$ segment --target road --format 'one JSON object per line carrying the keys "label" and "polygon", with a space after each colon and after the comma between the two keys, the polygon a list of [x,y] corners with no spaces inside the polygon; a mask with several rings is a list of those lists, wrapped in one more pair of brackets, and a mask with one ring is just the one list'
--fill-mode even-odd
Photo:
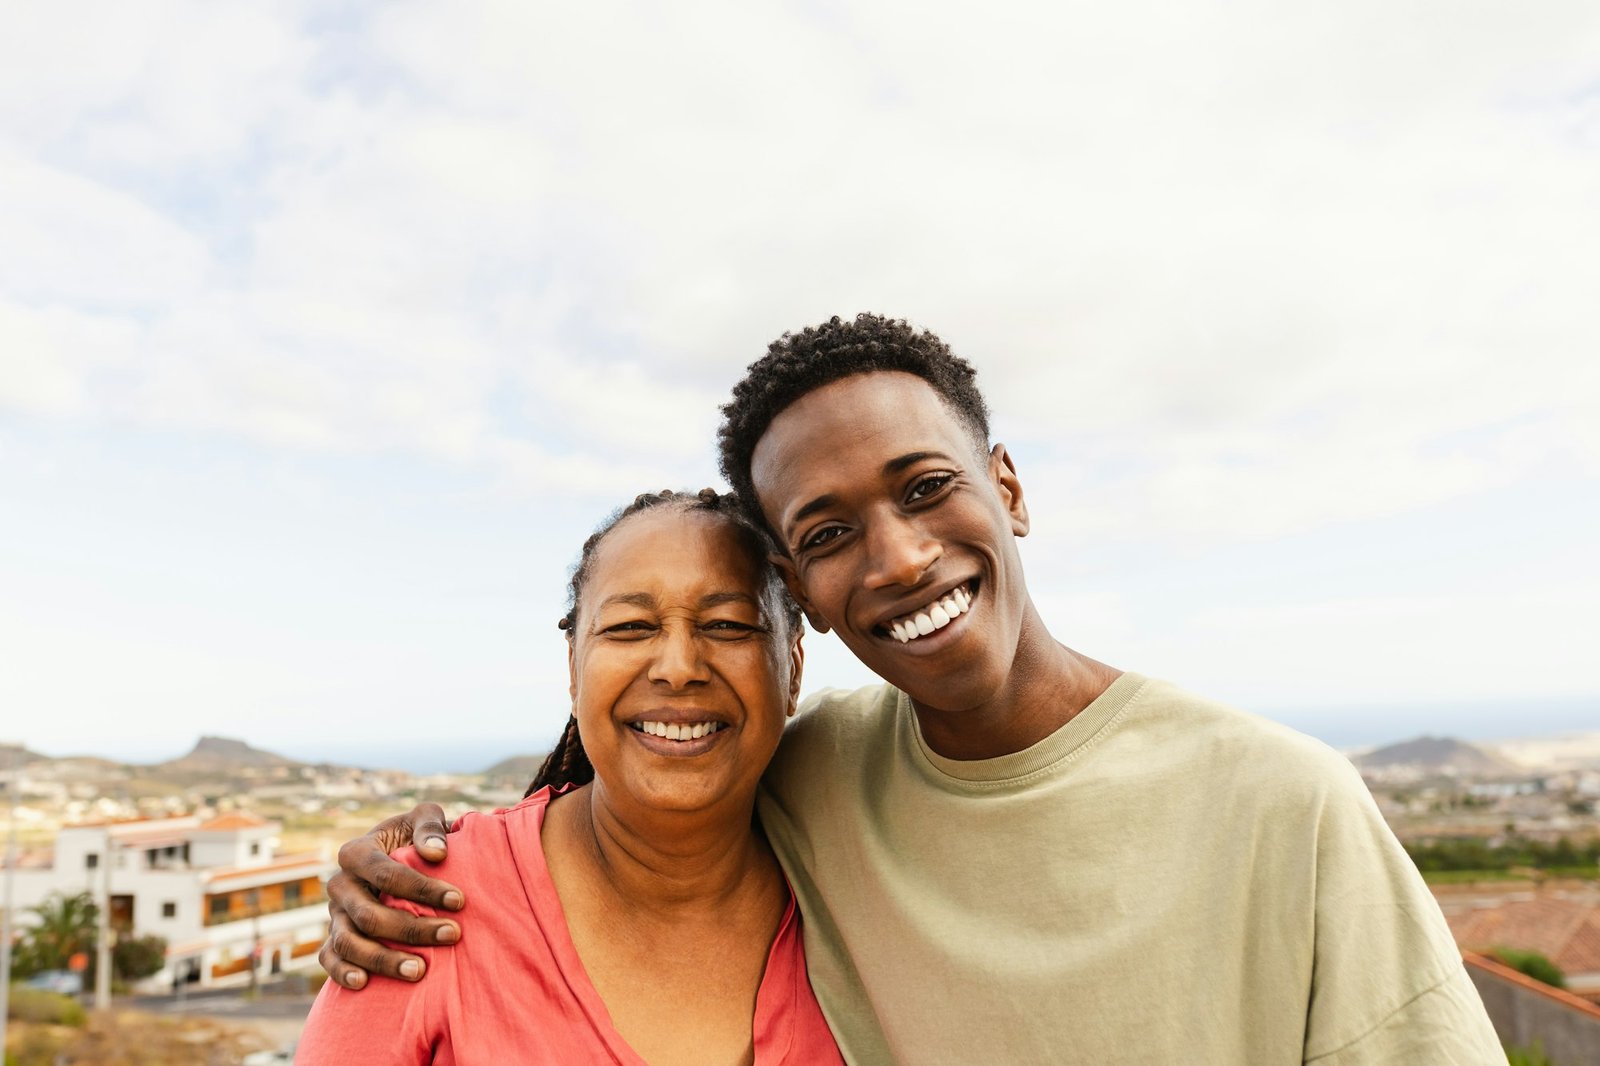
{"label": "road", "polygon": [[213,989],[189,991],[180,999],[171,995],[125,997],[115,1002],[117,1006],[157,1015],[182,1015],[212,1018],[261,1031],[278,1045],[292,1044],[298,1038],[314,998],[314,994],[292,991],[286,982],[263,983],[258,994],[253,997],[244,989]]}

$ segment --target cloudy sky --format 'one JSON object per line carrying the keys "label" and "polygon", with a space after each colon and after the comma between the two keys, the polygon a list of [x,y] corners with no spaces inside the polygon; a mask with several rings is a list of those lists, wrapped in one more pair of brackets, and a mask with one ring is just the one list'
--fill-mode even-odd
{"label": "cloudy sky", "polygon": [[[1600,724],[1600,564],[1600,9],[1591,3],[848,4],[210,3],[125,1],[17,8],[0,44],[0,734],[42,750],[167,757],[212,731],[298,755],[462,765],[547,744],[566,715],[563,642],[555,628],[567,566],[594,520],[637,490],[713,483],[716,405],[772,337],[832,315],[877,309],[933,329],[976,364],[1033,504],[1029,580],[1057,637],[1087,653],[1282,718],[1344,745],[1431,730],[1486,737]],[[831,641],[812,637],[808,688],[865,683],[868,675]]]}

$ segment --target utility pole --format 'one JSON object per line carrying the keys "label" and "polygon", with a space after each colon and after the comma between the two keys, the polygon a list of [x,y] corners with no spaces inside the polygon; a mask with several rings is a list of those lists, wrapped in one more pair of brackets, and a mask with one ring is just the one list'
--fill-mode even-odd
{"label": "utility pole", "polygon": [[250,967],[249,996],[253,1000],[257,994],[259,977],[258,971],[261,951],[260,932],[260,889],[251,889],[246,897],[250,907],[252,926],[252,946],[250,954]]}
{"label": "utility pole", "polygon": [[18,860],[15,797],[17,789],[16,780],[20,763],[21,743],[9,750],[9,764],[6,780],[7,810],[7,839],[4,860],[4,876],[3,907],[0,911],[0,1056],[6,1045],[12,953],[12,916],[14,877],[14,869]]}
{"label": "utility pole", "polygon": [[109,1010],[111,1003],[111,971],[112,965],[110,915],[111,899],[111,865],[114,860],[115,848],[112,837],[112,826],[106,825],[106,844],[101,855],[102,882],[99,905],[97,910],[96,963],[94,1002],[96,1010]]}

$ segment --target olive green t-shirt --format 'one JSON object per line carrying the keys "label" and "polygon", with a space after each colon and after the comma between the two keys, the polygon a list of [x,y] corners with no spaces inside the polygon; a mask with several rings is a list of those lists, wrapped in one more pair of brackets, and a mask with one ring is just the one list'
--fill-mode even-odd
{"label": "olive green t-shirt", "polygon": [[1022,752],[982,761],[949,761],[926,748],[907,697],[886,686],[820,694],[792,723],[758,798],[762,822],[802,904],[809,975],[843,1052],[853,1063],[1256,1064],[1504,1064],[1505,1058],[1436,904],[1346,759],[1321,744],[1275,724],[1196,698],[1164,682],[1127,674],[1056,733]]}

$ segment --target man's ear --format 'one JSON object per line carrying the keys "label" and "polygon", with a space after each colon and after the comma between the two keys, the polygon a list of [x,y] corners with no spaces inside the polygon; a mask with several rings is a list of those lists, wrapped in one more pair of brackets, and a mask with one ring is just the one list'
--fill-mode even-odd
{"label": "man's ear", "polygon": [[1029,517],[1021,486],[1014,463],[1004,444],[996,443],[989,454],[988,473],[1000,499],[1010,517],[1013,534],[1018,537],[1026,536],[1030,527]]}
{"label": "man's ear", "polygon": [[791,672],[789,682],[786,716],[791,717],[797,712],[799,695],[803,674],[804,659],[803,632],[795,634],[790,653],[790,666]]}
{"label": "man's ear", "polygon": [[828,633],[831,627],[812,608],[802,590],[797,571],[791,559],[781,552],[773,551],[768,554],[768,561],[777,568],[791,596],[799,606],[813,629],[820,633]]}

